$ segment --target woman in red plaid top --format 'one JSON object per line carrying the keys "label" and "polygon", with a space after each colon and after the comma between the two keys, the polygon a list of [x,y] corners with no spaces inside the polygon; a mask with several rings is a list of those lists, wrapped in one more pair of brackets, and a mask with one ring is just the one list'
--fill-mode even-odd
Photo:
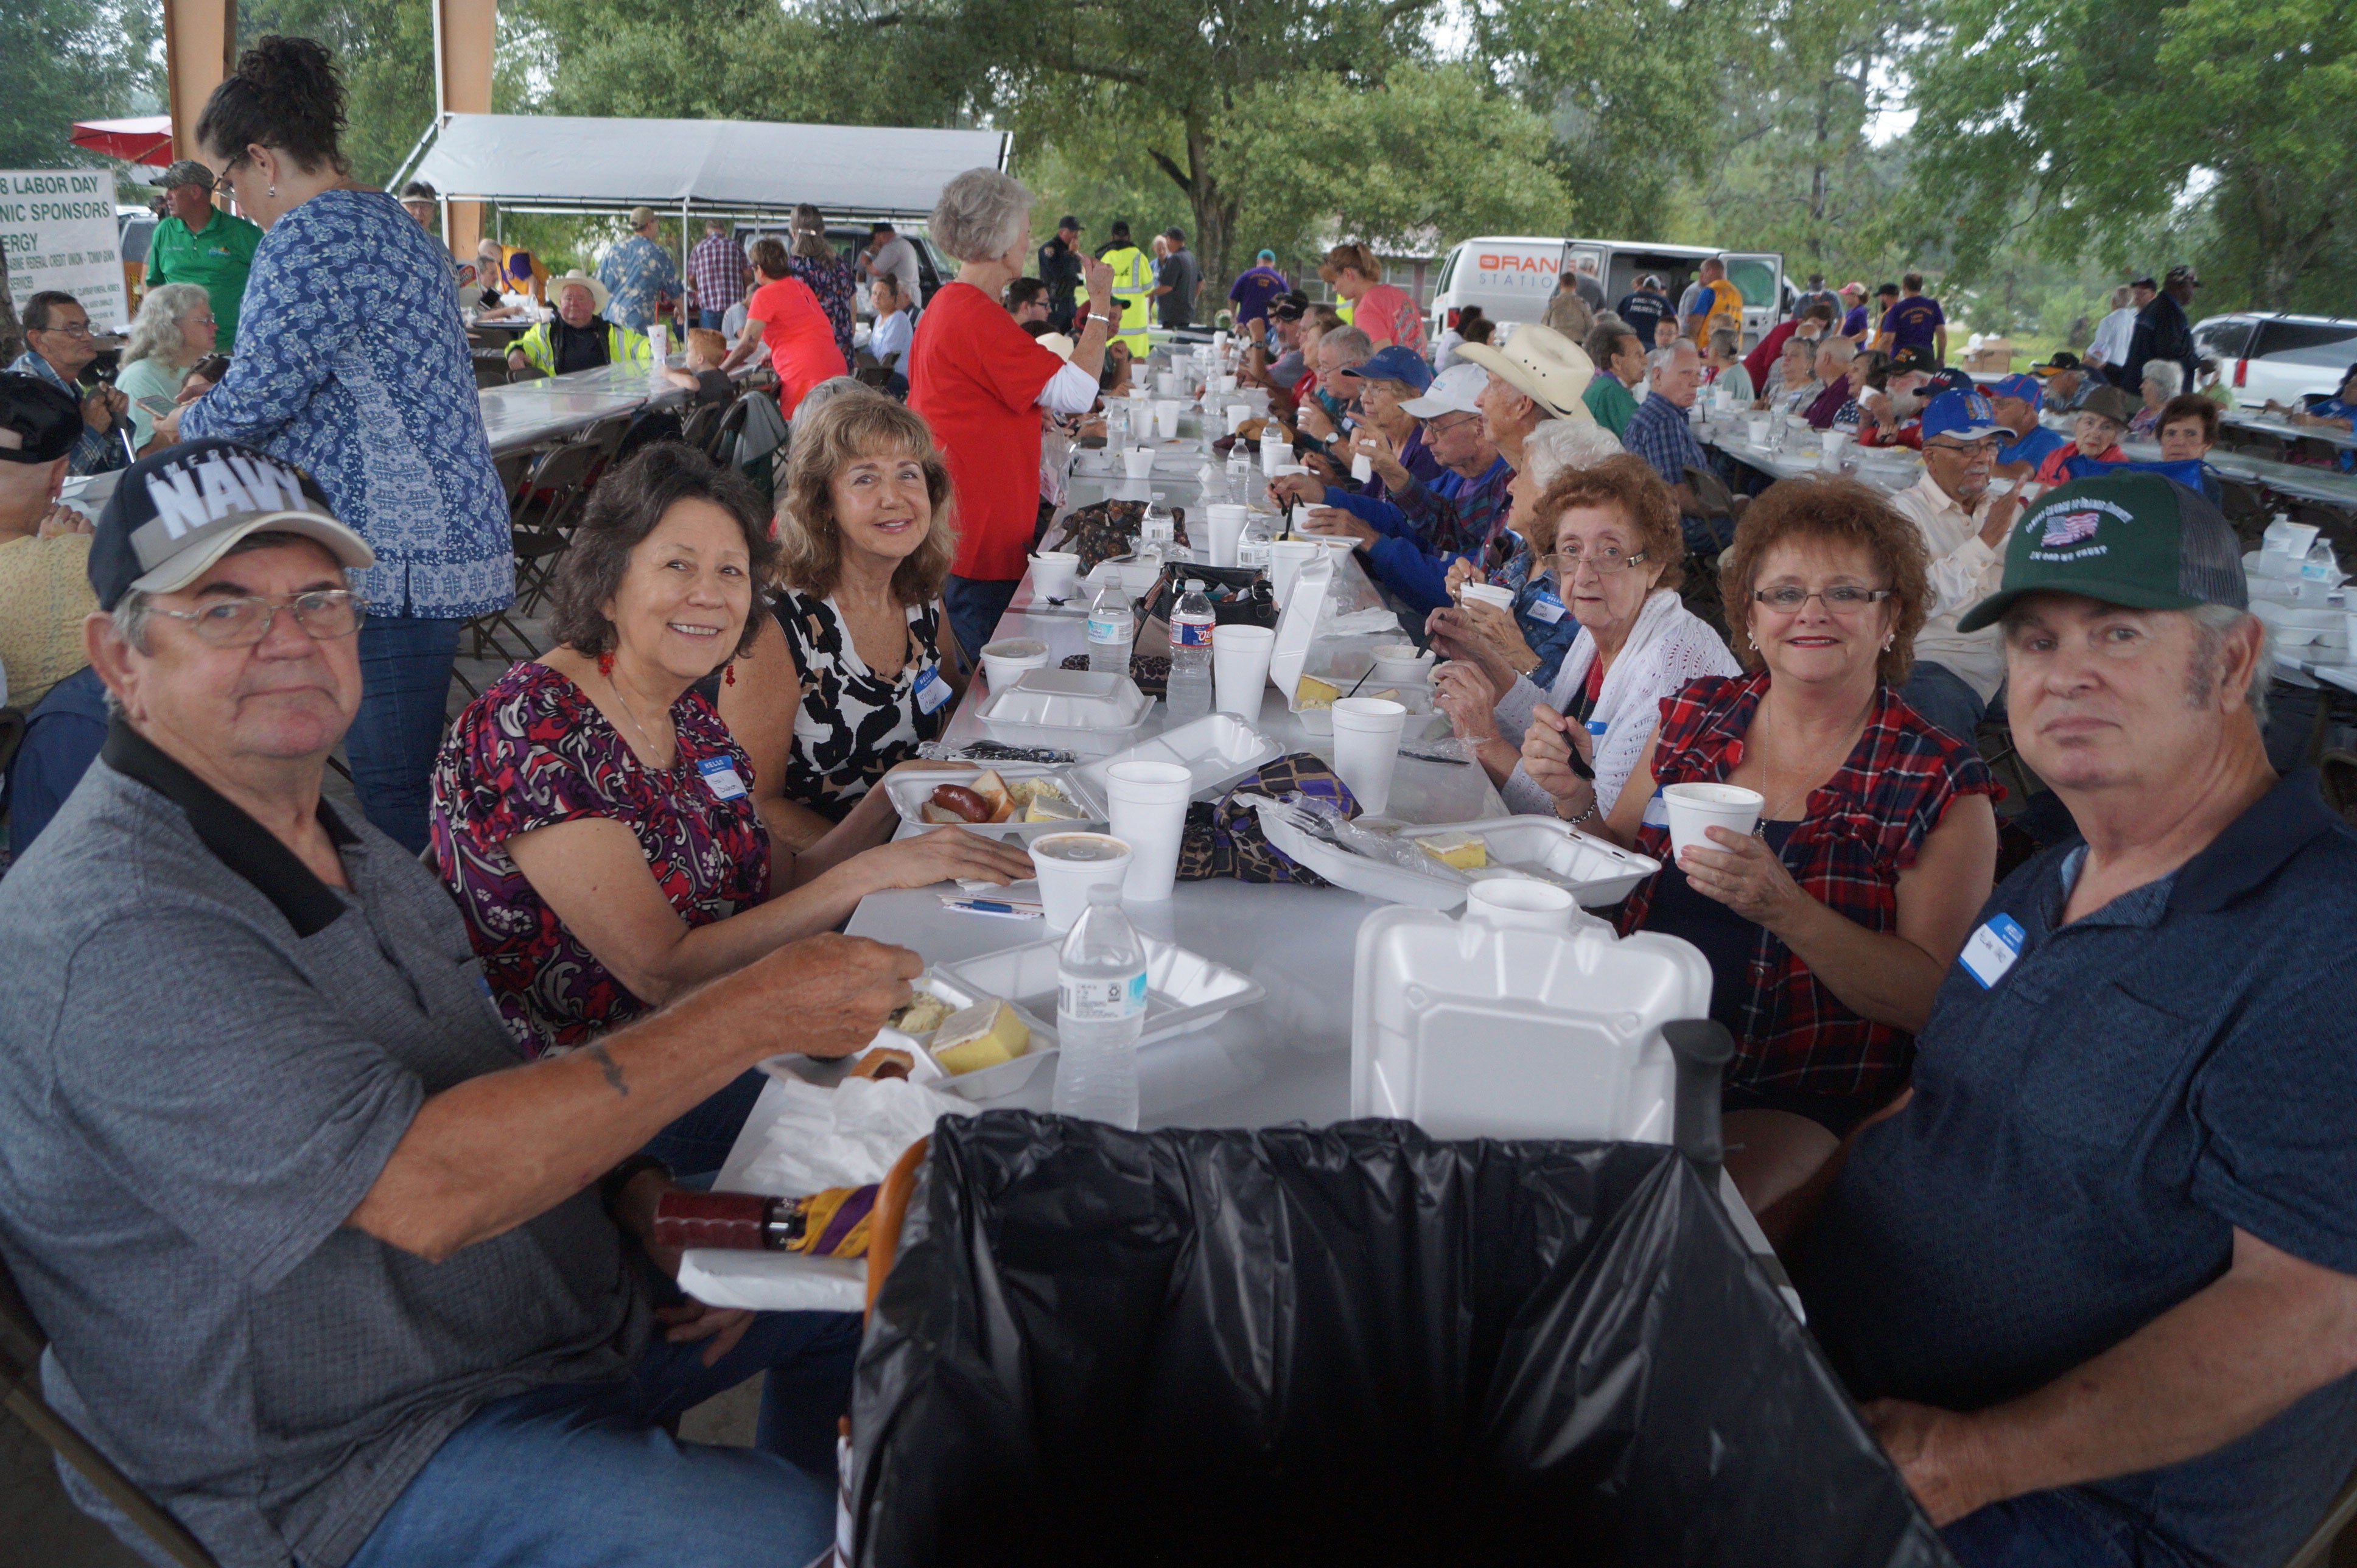
{"label": "woman in red plaid top", "polygon": [[[1727,619],[1746,675],[1699,678],[1665,700],[1649,765],[1630,778],[1608,822],[1593,822],[1594,794],[1568,765],[1566,746],[1588,737],[1544,706],[1525,736],[1525,765],[1566,816],[1669,864],[1623,906],[1620,926],[1674,934],[1695,944],[1713,966],[1713,1012],[1738,1042],[1725,1094],[1727,1169],[1756,1212],[1799,1187],[1855,1128],[1907,1083],[1915,1031],[1992,888],[1996,844],[1995,783],[1969,740],[1932,728],[1898,695],[1929,609],[1925,551],[1916,529],[1878,495],[1850,480],[1794,479],[1773,486],[1749,506],[1720,569]],[[1659,786],[1689,781],[1724,781],[1759,791],[1765,803],[1755,836],[1712,828],[1716,850],[1691,848],[1673,863]]]}

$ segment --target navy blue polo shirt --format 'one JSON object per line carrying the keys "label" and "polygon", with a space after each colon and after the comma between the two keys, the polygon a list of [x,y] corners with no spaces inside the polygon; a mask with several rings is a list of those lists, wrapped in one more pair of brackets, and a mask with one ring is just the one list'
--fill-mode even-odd
{"label": "navy blue polo shirt", "polygon": [[[2084,845],[2052,850],[2009,876],[1982,915],[2018,923],[2019,955],[1987,986],[1958,961],[1919,1040],[1911,1102],[1862,1136],[1796,1261],[1812,1326],[1853,1393],[1973,1411],[2041,1388],[2200,1291],[2226,1271],[2237,1228],[2317,1265],[2357,1274],[2357,838],[2324,805],[2312,770],[2288,776],[2177,872],[2057,929]],[[2241,1440],[2191,1461],[2088,1487],[2195,1561],[2276,1568],[2312,1527],[2357,1463],[2357,1379],[2344,1379],[2312,1393]]]}

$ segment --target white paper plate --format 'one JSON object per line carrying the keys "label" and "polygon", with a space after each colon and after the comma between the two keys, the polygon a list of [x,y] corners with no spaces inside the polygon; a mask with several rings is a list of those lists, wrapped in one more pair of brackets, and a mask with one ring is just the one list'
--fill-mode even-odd
{"label": "white paper plate", "polygon": [[[1266,989],[1248,975],[1140,931],[1147,961],[1148,1007],[1141,1046],[1203,1028],[1234,1009],[1259,1002]],[[1037,1033],[1044,1027],[1052,1037],[1056,1009],[1059,964],[1062,938],[998,951],[942,967],[943,975],[971,991],[1006,998]],[[985,1070],[1001,1073],[1017,1063]]]}

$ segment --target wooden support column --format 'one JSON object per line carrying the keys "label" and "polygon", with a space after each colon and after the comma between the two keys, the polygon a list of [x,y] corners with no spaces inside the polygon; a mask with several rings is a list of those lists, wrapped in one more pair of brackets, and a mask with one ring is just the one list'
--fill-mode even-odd
{"label": "wooden support column", "polygon": [[195,127],[210,93],[233,68],[236,48],[237,0],[163,0],[167,63],[167,87],[174,137],[174,158],[200,157],[195,138]]}
{"label": "wooden support column", "polygon": [[[437,119],[454,113],[489,113],[491,110],[492,73],[496,35],[497,0],[432,0],[435,25]],[[446,202],[446,240],[455,255],[471,261],[482,234],[482,203],[468,201]]]}

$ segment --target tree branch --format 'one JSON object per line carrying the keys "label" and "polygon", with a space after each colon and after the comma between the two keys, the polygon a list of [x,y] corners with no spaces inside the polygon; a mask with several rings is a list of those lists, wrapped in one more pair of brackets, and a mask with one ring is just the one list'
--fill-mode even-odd
{"label": "tree branch", "polygon": [[1191,198],[1193,191],[1193,183],[1189,176],[1179,168],[1176,162],[1166,154],[1158,150],[1149,150],[1149,156],[1177,185]]}

